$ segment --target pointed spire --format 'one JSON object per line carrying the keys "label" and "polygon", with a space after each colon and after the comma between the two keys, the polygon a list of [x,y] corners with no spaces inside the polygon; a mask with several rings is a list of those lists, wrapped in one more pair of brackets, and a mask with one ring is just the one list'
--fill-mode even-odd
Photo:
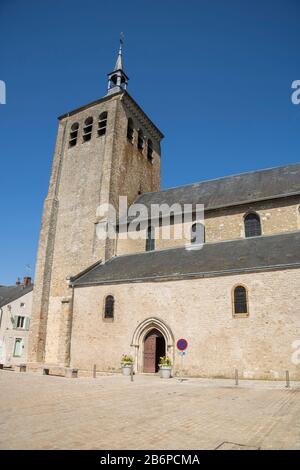
{"label": "pointed spire", "polygon": [[122,54],[123,38],[123,33],[121,33],[120,36],[120,43],[118,55],[116,63],[114,70],[116,71],[119,70],[123,70]]}
{"label": "pointed spire", "polygon": [[115,66],[114,70],[108,76],[108,90],[107,95],[112,94],[127,89],[128,78],[123,69],[122,51],[124,40],[124,35],[122,32],[120,35],[120,42],[117,60]]}

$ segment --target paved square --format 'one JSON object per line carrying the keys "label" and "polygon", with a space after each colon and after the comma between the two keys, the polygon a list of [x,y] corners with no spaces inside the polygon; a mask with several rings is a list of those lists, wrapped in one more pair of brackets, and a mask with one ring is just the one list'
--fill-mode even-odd
{"label": "paved square", "polygon": [[0,449],[216,449],[239,449],[250,448],[273,449],[300,449],[300,384],[292,384],[292,389],[284,389],[284,383],[241,381],[239,388],[230,380],[189,379],[180,383],[177,379],[163,380],[155,376],[137,375],[132,384],[129,378],[121,376],[109,376],[94,378],[67,379],[51,376],[41,376],[31,373],[19,373],[0,371]]}

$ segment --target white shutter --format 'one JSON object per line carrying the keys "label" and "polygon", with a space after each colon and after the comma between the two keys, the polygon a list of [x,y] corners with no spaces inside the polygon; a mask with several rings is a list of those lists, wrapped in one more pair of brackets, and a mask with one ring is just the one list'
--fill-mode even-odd
{"label": "white shutter", "polygon": [[30,324],[30,319],[29,317],[25,317],[25,329],[28,330],[29,330]]}

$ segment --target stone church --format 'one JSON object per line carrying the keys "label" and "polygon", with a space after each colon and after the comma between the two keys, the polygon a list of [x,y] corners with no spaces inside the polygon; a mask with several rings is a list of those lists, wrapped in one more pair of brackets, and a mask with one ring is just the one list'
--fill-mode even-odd
{"label": "stone church", "polygon": [[[44,205],[37,258],[28,359],[28,367],[75,367],[83,375],[90,375],[95,363],[98,372],[119,372],[121,355],[132,354],[136,373],[156,373],[160,356],[167,355],[172,359],[174,376],[180,371],[180,359],[175,346],[179,338],[187,338],[188,347],[184,362],[184,374],[191,376],[216,377],[232,377],[236,368],[243,378],[281,379],[289,369],[291,379],[300,379],[296,350],[300,337],[300,164],[296,164],[231,176],[165,190],[160,189],[161,156],[160,145],[163,134],[127,92],[128,78],[124,71],[121,46],[115,68],[108,76],[108,89],[105,97],[60,116],[49,189]],[[201,226],[203,241],[201,249],[192,249],[197,222],[190,222],[190,236],[173,237],[177,221],[170,218],[170,238],[161,237],[163,223],[160,219],[153,227],[150,219],[143,239],[103,238],[97,237],[97,228],[108,223],[106,214],[96,212],[100,205],[110,204],[118,208],[120,194],[127,197],[129,206],[136,203],[149,207],[154,204],[204,204],[204,220]]]}

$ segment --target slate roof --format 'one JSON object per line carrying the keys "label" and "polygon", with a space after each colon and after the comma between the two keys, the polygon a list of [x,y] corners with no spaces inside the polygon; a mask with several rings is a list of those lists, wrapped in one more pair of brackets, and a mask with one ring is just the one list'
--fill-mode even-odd
{"label": "slate roof", "polygon": [[140,195],[134,203],[145,204],[149,209],[151,204],[166,204],[171,205],[175,203],[184,204],[204,204],[204,210],[209,210],[277,198],[300,194],[300,163],[285,166],[262,170],[209,180],[193,184]]}
{"label": "slate roof", "polygon": [[178,279],[186,277],[210,277],[214,276],[274,269],[300,268],[300,231],[280,234],[213,243],[206,243],[201,250],[187,250],[185,247],[126,255],[116,257],[103,264],[99,263],[70,280],[74,287],[97,284],[108,284],[162,280]]}
{"label": "slate roof", "polygon": [[26,294],[31,291],[32,291],[33,287],[33,284],[32,284],[28,286],[19,285],[7,286],[1,286],[0,284],[0,307],[2,307],[11,302]]}

